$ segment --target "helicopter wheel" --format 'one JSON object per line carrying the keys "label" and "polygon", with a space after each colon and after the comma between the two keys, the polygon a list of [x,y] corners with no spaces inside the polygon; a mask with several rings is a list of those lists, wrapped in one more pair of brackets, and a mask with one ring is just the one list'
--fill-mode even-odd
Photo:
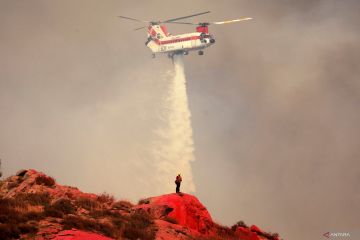
{"label": "helicopter wheel", "polygon": [[205,53],[203,51],[199,51],[198,54],[199,55],[203,55]]}

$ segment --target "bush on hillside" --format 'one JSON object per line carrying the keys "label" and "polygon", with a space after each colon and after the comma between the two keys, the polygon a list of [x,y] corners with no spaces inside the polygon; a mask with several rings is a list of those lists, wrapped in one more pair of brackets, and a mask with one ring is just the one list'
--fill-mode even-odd
{"label": "bush on hillside", "polygon": [[133,204],[128,201],[123,200],[119,200],[121,201],[118,201],[114,203],[113,202],[112,208],[114,209],[128,211],[133,207]]}
{"label": "bush on hillside", "polygon": [[117,230],[111,225],[107,223],[102,223],[98,221],[92,219],[88,219],[77,216],[69,215],[64,218],[63,223],[63,229],[66,230],[74,228],[76,229],[94,232],[98,232],[103,234],[109,237],[115,237],[116,235]]}
{"label": "bush on hillside", "polygon": [[20,237],[20,231],[17,226],[18,225],[10,224],[0,224],[0,239],[5,240],[19,239]]}
{"label": "bush on hillside", "polygon": [[7,185],[7,189],[10,190],[19,186],[21,184],[16,181],[14,182],[9,182]]}
{"label": "bush on hillside", "polygon": [[54,209],[61,211],[65,214],[73,214],[75,212],[75,208],[69,199],[60,199],[56,201],[51,205]]}
{"label": "bush on hillside", "polygon": [[34,211],[29,212],[25,211],[24,204],[17,199],[12,199],[0,198],[0,239],[4,240],[11,239],[18,239],[20,236],[20,234],[33,234],[37,232],[36,226],[26,223],[30,220],[39,220],[43,218],[42,214],[38,212],[32,212]]}
{"label": "bush on hillside", "polygon": [[99,206],[98,202],[90,198],[82,197],[78,198],[75,202],[75,205],[82,208],[90,211],[97,208]]}
{"label": "bush on hillside", "polygon": [[38,231],[38,227],[28,223],[22,223],[18,225],[18,228],[21,234],[34,234]]}
{"label": "bush on hillside", "polygon": [[235,230],[239,227],[249,228],[248,227],[244,222],[245,221],[239,221],[230,228],[234,231],[237,231]]}
{"label": "bush on hillside", "polygon": [[131,239],[151,240],[155,238],[155,231],[153,227],[152,227],[154,223],[153,218],[146,211],[140,210],[130,215],[129,221],[125,224],[124,229],[124,237]]}
{"label": "bush on hillside", "polygon": [[278,240],[279,238],[279,234],[277,233],[264,232],[259,234],[260,235],[267,238],[267,239],[272,240]]}
{"label": "bush on hillside", "polygon": [[55,182],[54,178],[53,178],[49,176],[44,175],[40,175],[35,178],[35,183],[38,185],[44,185],[50,187],[54,186],[56,182]]}
{"label": "bush on hillside", "polygon": [[48,192],[40,192],[38,193],[18,193],[14,198],[25,203],[27,203],[34,206],[39,205],[45,206],[50,204],[51,198]]}
{"label": "bush on hillside", "polygon": [[103,194],[97,196],[97,201],[102,204],[105,203],[113,203],[115,199],[114,196],[113,196],[109,194],[104,192],[105,193],[101,193]]}
{"label": "bush on hillside", "polygon": [[151,203],[150,202],[150,200],[148,199],[141,199],[138,201],[138,205],[147,204]]}
{"label": "bush on hillside", "polygon": [[47,205],[46,207],[45,205],[44,211],[44,215],[48,217],[61,218],[63,218],[64,214],[63,212],[58,210],[51,206]]}
{"label": "bush on hillside", "polygon": [[62,218],[64,215],[71,214],[75,213],[75,208],[69,199],[60,199],[50,205],[45,206],[44,211],[45,216],[48,216],[58,218]]}

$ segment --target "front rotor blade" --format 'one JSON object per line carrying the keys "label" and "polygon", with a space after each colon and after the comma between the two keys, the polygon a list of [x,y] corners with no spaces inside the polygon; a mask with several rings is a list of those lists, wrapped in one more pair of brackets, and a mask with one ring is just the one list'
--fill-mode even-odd
{"label": "front rotor blade", "polygon": [[218,25],[231,23],[243,21],[250,20],[253,18],[246,17],[248,18],[243,18],[231,20],[219,22],[212,22],[212,24],[214,24]]}
{"label": "front rotor blade", "polygon": [[118,16],[118,17],[130,20],[140,22],[150,23],[150,21],[145,20],[141,20],[133,18],[122,16]]}
{"label": "front rotor blade", "polygon": [[165,21],[161,21],[164,23],[172,22],[178,20],[192,17],[205,14],[210,13],[210,11],[208,11],[204,12],[195,14],[182,17],[170,19]]}
{"label": "front rotor blade", "polygon": [[148,26],[144,26],[142,27],[140,27],[133,30],[136,31],[147,27]]}

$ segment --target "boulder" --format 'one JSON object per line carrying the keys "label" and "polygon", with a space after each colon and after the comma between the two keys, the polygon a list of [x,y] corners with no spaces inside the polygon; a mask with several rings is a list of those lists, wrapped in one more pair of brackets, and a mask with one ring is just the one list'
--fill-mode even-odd
{"label": "boulder", "polygon": [[156,218],[159,219],[171,219],[179,225],[184,226],[197,231],[203,234],[209,234],[214,224],[210,215],[206,208],[205,208],[195,196],[188,194],[179,194],[173,193],[149,198],[145,200],[143,204],[138,205],[137,208],[140,208],[146,210]]}

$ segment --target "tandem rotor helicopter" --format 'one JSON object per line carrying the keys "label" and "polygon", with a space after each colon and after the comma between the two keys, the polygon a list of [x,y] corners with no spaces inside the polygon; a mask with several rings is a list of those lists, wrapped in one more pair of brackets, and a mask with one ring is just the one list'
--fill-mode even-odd
{"label": "tandem rotor helicopter", "polygon": [[[163,53],[167,54],[170,59],[176,54],[188,55],[190,51],[198,51],[199,56],[204,54],[203,50],[208,47],[215,43],[215,38],[209,32],[208,26],[213,24],[218,25],[238,22],[242,21],[251,20],[249,17],[219,22],[207,22],[197,23],[177,21],[184,19],[206,14],[211,12],[207,11],[191,15],[170,19],[163,21],[151,21],[143,20],[122,16],[117,16],[124,19],[150,24],[147,26],[145,26],[134,29],[134,30],[138,30],[146,28],[148,29],[148,37],[145,45],[150,48],[153,53],[153,58],[155,58],[155,54],[159,53]],[[166,26],[160,24],[175,24],[192,25],[196,25],[196,32],[188,33],[177,35],[171,35],[167,30]]]}

